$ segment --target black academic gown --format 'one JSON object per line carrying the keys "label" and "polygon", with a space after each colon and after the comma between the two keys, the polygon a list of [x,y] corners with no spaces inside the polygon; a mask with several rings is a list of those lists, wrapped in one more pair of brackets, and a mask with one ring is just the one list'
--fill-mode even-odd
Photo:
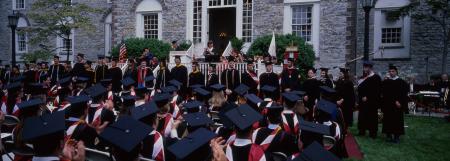
{"label": "black academic gown", "polygon": [[198,84],[203,85],[205,85],[205,78],[203,74],[204,73],[202,73],[199,71],[195,72],[193,72],[189,74],[189,80],[188,84],[190,84],[187,86],[191,87],[190,86]]}
{"label": "black academic gown", "polygon": [[86,83],[87,83],[87,86],[85,87],[89,87],[93,85],[91,84],[94,84],[95,72],[91,69],[86,69],[82,72],[84,73],[80,73],[79,76],[85,77],[89,79]]}
{"label": "black academic gown", "polygon": [[72,71],[72,76],[79,76],[79,75],[84,73],[85,72],[84,63],[76,63],[73,68]]}
{"label": "black academic gown", "polygon": [[309,79],[305,80],[302,86],[303,91],[307,94],[305,95],[308,96],[308,101],[305,101],[305,105],[312,113],[312,110],[315,104],[315,100],[319,98],[320,96],[320,87],[322,84],[320,81],[314,78]]}
{"label": "black academic gown", "polygon": [[333,86],[333,81],[331,79],[327,78],[323,78],[319,81],[321,81],[323,86],[327,86],[331,88],[335,88]]}
{"label": "black academic gown", "polygon": [[356,96],[355,95],[354,86],[353,81],[340,79],[340,80],[337,81],[336,86],[336,91],[339,98],[343,98],[345,100],[344,101],[341,107],[343,114],[344,119],[346,124],[346,127],[348,127],[352,126],[353,120],[353,110],[355,107]]}
{"label": "black academic gown", "polygon": [[[363,81],[359,83],[358,88],[359,113],[358,120],[358,129],[361,131],[369,130],[373,135],[377,133],[378,127],[378,108],[380,107],[381,83],[381,77],[375,74],[367,78]],[[362,98],[367,96],[367,101],[363,103]]]}
{"label": "black academic gown", "polygon": [[265,87],[263,86],[268,85],[276,88],[276,89],[273,96],[275,99],[276,101],[279,98],[280,94],[280,87],[278,75],[272,72],[268,73],[268,72],[261,74],[259,78],[260,82],[260,88]]}
{"label": "black academic gown", "polygon": [[184,99],[186,97],[187,91],[188,73],[187,68],[185,66],[181,65],[177,66],[176,66],[171,69],[171,78],[176,80],[182,83],[181,90],[180,88],[181,95]]}
{"label": "black academic gown", "polygon": [[[273,142],[270,142],[268,147],[265,151],[266,153],[271,152],[269,153],[276,152],[281,152],[289,157],[299,151],[297,144],[297,141],[295,136],[286,133],[282,130],[280,130],[275,136],[272,141]],[[256,136],[254,140],[255,144],[261,145],[262,142],[270,135],[274,132],[274,129],[263,127],[264,128],[259,128],[256,132],[255,130],[254,136]],[[269,154],[268,157],[272,157]]]}
{"label": "black academic gown", "polygon": [[216,84],[220,83],[219,82],[219,79],[217,74],[213,73],[209,73],[211,74],[208,74],[207,83],[206,82],[206,87],[209,88],[209,86]]}
{"label": "black academic gown", "polygon": [[283,91],[288,88],[292,90],[299,90],[300,86],[300,75],[298,70],[294,68],[288,69],[287,68],[283,70],[281,74],[281,87],[282,91]]}
{"label": "black academic gown", "polygon": [[95,74],[95,78],[94,83],[97,83],[104,79],[106,79],[109,74],[108,71],[109,73],[108,66],[106,65],[98,65],[97,67],[96,65]]}
{"label": "black academic gown", "polygon": [[168,80],[169,82],[172,78],[171,79],[171,74],[169,70],[170,69],[164,68],[160,68],[160,71],[159,69],[157,74],[156,81],[155,89],[161,89],[162,87],[166,87],[168,84]]}
{"label": "black academic gown", "polygon": [[[383,81],[382,86],[382,99],[383,125],[382,132],[387,134],[391,134],[400,135],[404,134],[404,120],[403,113],[404,109],[408,106],[408,85],[403,79],[398,78],[396,79],[388,79]],[[396,101],[400,101],[401,107],[397,107],[395,103]]]}
{"label": "black academic gown", "polygon": [[251,72],[247,71],[243,73],[242,74],[241,83],[242,83],[250,88],[248,92],[256,95],[257,93],[257,88],[258,84],[257,80],[258,78],[256,73],[255,72]]}
{"label": "black academic gown", "polygon": [[108,74],[109,72],[109,76],[111,80],[112,87],[112,91],[115,93],[117,93],[121,91],[121,87],[122,83],[121,85],[122,75],[122,70],[118,67],[113,67],[115,68],[110,68]]}
{"label": "black academic gown", "polygon": [[225,69],[221,74],[221,84],[225,85],[226,88],[232,90],[234,90],[240,83],[240,78],[239,71],[235,69]]}
{"label": "black academic gown", "polygon": [[65,74],[65,69],[63,65],[59,64],[57,65],[51,65],[49,68],[48,72],[49,76],[51,79],[51,83],[52,85],[56,84],[57,81],[61,79],[62,79]]}

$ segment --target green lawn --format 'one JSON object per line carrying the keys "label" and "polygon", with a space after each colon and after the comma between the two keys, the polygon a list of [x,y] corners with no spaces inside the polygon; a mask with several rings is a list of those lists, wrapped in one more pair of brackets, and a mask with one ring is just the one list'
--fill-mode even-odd
{"label": "green lawn", "polygon": [[[443,119],[439,118],[412,116],[405,116],[405,125],[409,126],[405,128],[406,135],[402,136],[400,144],[394,144],[386,142],[385,136],[379,132],[379,137],[374,140],[366,136],[364,137],[357,136],[357,130],[356,126],[351,127],[351,132],[356,135],[356,139],[364,155],[364,160],[367,161],[450,161],[450,123],[445,122]],[[347,159],[347,161],[350,161],[354,159]],[[381,132],[381,124],[379,130]]]}

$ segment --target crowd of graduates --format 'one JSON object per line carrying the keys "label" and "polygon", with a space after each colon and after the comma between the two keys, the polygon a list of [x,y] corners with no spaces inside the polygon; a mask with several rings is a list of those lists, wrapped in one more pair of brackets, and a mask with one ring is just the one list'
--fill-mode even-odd
{"label": "crowd of graduates", "polygon": [[[14,153],[14,160],[84,160],[90,156],[86,154],[86,148],[108,153],[117,161],[130,161],[144,158],[160,161],[182,160],[247,161],[280,160],[338,160],[347,156],[344,140],[347,133],[347,128],[353,124],[353,110],[358,104],[359,114],[358,127],[362,136],[368,129],[371,137],[376,137],[378,121],[378,108],[382,106],[386,123],[382,130],[395,142],[399,142],[399,136],[404,133],[402,108],[405,104],[404,81],[398,78],[396,68],[391,65],[392,77],[383,81],[372,71],[373,63],[364,62],[364,75],[357,83],[358,97],[347,68],[341,68],[339,80],[334,81],[328,77],[328,69],[322,67],[320,77],[316,79],[316,69],[309,67],[306,79],[302,79],[292,60],[280,75],[273,72],[271,62],[265,62],[266,72],[257,77],[252,60],[247,61],[247,71],[240,73],[235,67],[234,58],[230,56],[225,71],[216,72],[214,66],[210,66],[205,76],[199,69],[197,62],[192,62],[192,72],[188,73],[187,67],[182,65],[179,57],[175,58],[176,66],[169,70],[165,61],[140,59],[130,63],[124,73],[117,65],[117,59],[110,59],[100,56],[95,69],[91,68],[91,62],[84,60],[84,55],[79,54],[72,70],[70,63],[61,63],[56,55],[47,70],[47,63],[31,64],[21,73],[17,67],[1,71],[3,87],[1,113],[2,133],[12,133],[10,140],[14,143],[5,150]],[[111,67],[107,66],[110,60]]]}

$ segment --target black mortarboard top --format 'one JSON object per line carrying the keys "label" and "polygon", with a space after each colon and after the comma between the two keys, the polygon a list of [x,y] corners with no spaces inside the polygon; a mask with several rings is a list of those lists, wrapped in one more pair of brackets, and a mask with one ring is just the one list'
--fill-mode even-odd
{"label": "black mortarboard top", "polygon": [[130,95],[126,95],[121,97],[122,99],[122,105],[125,107],[130,107],[135,105],[135,101],[137,98],[136,96]]}
{"label": "black mortarboard top", "polygon": [[253,64],[254,63],[253,59],[250,58],[246,60],[246,63],[249,64]]}
{"label": "black mortarboard top", "polygon": [[56,58],[57,59],[61,58],[57,55],[55,55],[53,56],[54,60]]}
{"label": "black mortarboard top", "polygon": [[216,84],[212,85],[209,87],[215,91],[221,91],[225,89],[225,86],[221,84]]}
{"label": "black mortarboard top", "polygon": [[254,123],[262,119],[262,115],[246,104],[242,105],[239,106],[239,107],[232,109],[225,113],[225,116],[230,119],[237,129],[238,130],[244,130],[252,126],[253,124]]}
{"label": "black mortarboard top", "polygon": [[13,83],[9,83],[6,87],[7,90],[10,91],[14,91],[21,88],[21,83],[19,82],[15,82]]}
{"label": "black mortarboard top", "polygon": [[162,87],[161,90],[163,93],[167,93],[171,94],[179,89],[175,88],[177,87],[171,86],[165,86],[167,87]]}
{"label": "black mortarboard top", "polygon": [[282,93],[282,98],[283,96],[284,100],[289,102],[294,103],[301,99],[301,97],[299,97],[299,96],[289,92],[284,92],[286,93]]}
{"label": "black mortarboard top", "polygon": [[72,106],[77,104],[81,104],[85,103],[85,104],[92,99],[89,96],[85,95],[81,95],[79,96],[75,96],[67,97],[66,99],[71,105]]}
{"label": "black mortarboard top", "polygon": [[306,67],[307,71],[312,70],[315,74],[317,71],[317,69],[313,67],[307,67],[307,69]]}
{"label": "black mortarboard top", "polygon": [[178,88],[180,88],[182,84],[182,83],[174,79],[173,79],[169,81],[169,85],[170,84]]}
{"label": "black mortarboard top", "polygon": [[105,57],[105,55],[98,55],[98,59],[104,59]]}
{"label": "black mortarboard top", "polygon": [[135,79],[134,81],[131,77],[127,77],[123,79],[122,78],[121,82],[123,85],[123,86],[127,87],[133,85],[135,83]]}
{"label": "black mortarboard top", "polygon": [[389,64],[389,70],[396,70],[397,71],[398,70],[397,67],[392,64]]}
{"label": "black mortarboard top", "polygon": [[105,128],[105,130],[100,134],[100,138],[101,138],[110,143],[116,147],[126,152],[130,152],[135,149],[138,144],[141,143],[144,138],[147,137],[152,130],[152,128],[136,120],[129,116],[121,116],[116,122]]}
{"label": "black mortarboard top", "polygon": [[319,108],[318,109],[329,114],[333,116],[336,114],[337,110],[337,105],[335,103],[322,99],[320,99],[317,103],[317,105],[315,105]]}
{"label": "black mortarboard top", "polygon": [[88,60],[87,59],[86,64],[91,65],[92,65],[92,61]]}
{"label": "black mortarboard top", "polygon": [[17,105],[20,111],[22,111],[33,108],[34,107],[40,107],[38,106],[45,103],[42,99],[38,98],[35,99],[31,99],[27,101],[23,102],[22,102],[18,104]]}
{"label": "black mortarboard top", "polygon": [[264,85],[261,89],[262,91],[267,92],[275,92],[276,88],[272,86],[266,85]]}
{"label": "black mortarboard top", "polygon": [[373,67],[373,65],[374,65],[372,61],[364,61],[363,64],[364,67]]}
{"label": "black mortarboard top", "polygon": [[101,83],[104,87],[107,87],[110,83],[111,85],[112,80],[113,79],[103,79],[102,78]]}
{"label": "black mortarboard top", "polygon": [[196,85],[191,85],[190,88],[194,89],[197,88],[201,88],[205,86],[200,84],[194,84]]}
{"label": "black mortarboard top", "polygon": [[238,94],[242,96],[245,95],[250,88],[244,84],[240,84],[239,86],[234,89],[234,93],[235,92]]}
{"label": "black mortarboard top", "polygon": [[136,93],[143,94],[149,91],[148,90],[146,87],[139,87],[134,89]]}
{"label": "black mortarboard top", "polygon": [[107,89],[100,84],[97,84],[95,85],[91,87],[90,87],[86,90],[89,96],[93,98],[104,94],[107,92]]}
{"label": "black mortarboard top", "polygon": [[235,57],[233,56],[228,56],[227,59],[229,62],[232,61],[234,62],[235,61]]}
{"label": "black mortarboard top", "polygon": [[171,97],[171,95],[167,93],[159,93],[161,94],[157,94],[153,96],[152,100],[156,102],[155,103],[159,104],[162,103],[167,103]]}
{"label": "black mortarboard top", "polygon": [[325,71],[328,72],[329,68],[323,67],[320,68],[321,71]]}
{"label": "black mortarboard top", "polygon": [[300,97],[304,96],[306,93],[307,92],[301,91],[288,91],[290,92],[286,92],[288,93],[296,95]]}
{"label": "black mortarboard top", "polygon": [[26,77],[22,75],[21,75],[19,76],[18,76],[12,79],[13,82],[22,82]]}
{"label": "black mortarboard top", "polygon": [[148,116],[152,114],[157,113],[159,110],[155,102],[151,101],[142,105],[135,107],[131,109],[131,115],[134,119],[138,120]]}
{"label": "black mortarboard top", "polygon": [[174,55],[175,59],[179,59],[182,58],[178,55],[176,55],[175,57]]}
{"label": "black mortarboard top", "polygon": [[76,82],[77,83],[84,83],[88,81],[90,79],[86,77],[77,77]]}
{"label": "black mortarboard top", "polygon": [[336,93],[336,90],[327,86],[320,86],[320,89],[323,94],[328,95],[332,95]]}
{"label": "black mortarboard top", "polygon": [[177,40],[174,40],[170,43],[174,44],[177,43]]}
{"label": "black mortarboard top", "polygon": [[266,66],[271,65],[272,65],[274,64],[270,61],[265,61],[264,63]]}
{"label": "black mortarboard top", "polygon": [[125,95],[120,97],[125,101],[133,100],[137,99],[137,97],[133,95]]}
{"label": "black mortarboard top", "polygon": [[296,157],[293,161],[340,161],[340,159],[338,158],[332,153],[328,151],[321,145],[315,141],[312,143],[304,149],[300,156]]}
{"label": "black mortarboard top", "polygon": [[197,112],[199,111],[199,107],[204,105],[203,103],[195,100],[196,101],[191,101],[183,104],[183,106],[189,114],[190,113]]}
{"label": "black mortarboard top", "polygon": [[23,129],[22,137],[24,141],[31,141],[36,140],[47,135],[50,135],[59,132],[63,132],[65,129],[65,118],[64,111],[59,111],[49,114],[45,114],[41,116],[32,117],[25,119]]}
{"label": "black mortarboard top", "polygon": [[281,113],[284,109],[284,107],[274,102],[274,103],[271,104],[271,106],[267,107],[268,112],[271,113]]}
{"label": "black mortarboard top", "polygon": [[256,104],[263,102],[263,100],[254,94],[246,94],[244,97],[248,100],[246,101],[253,103],[254,105],[258,105]]}
{"label": "black mortarboard top", "polygon": [[66,113],[66,116],[69,116],[78,117],[85,113],[84,112],[84,111],[87,107],[87,102],[91,100],[89,96],[85,95],[82,95],[78,96],[71,96],[66,98],[66,99],[70,104],[70,106],[69,107],[65,109]]}
{"label": "black mortarboard top", "polygon": [[345,67],[341,67],[343,68],[339,68],[340,72],[345,73],[349,72],[350,69]]}
{"label": "black mortarboard top", "polygon": [[84,54],[80,53],[78,53],[77,56],[79,56],[83,58],[84,58]]}
{"label": "black mortarboard top", "polygon": [[72,77],[68,76],[70,77],[66,77],[64,78],[59,80],[58,83],[60,86],[67,86],[71,83],[72,79]]}
{"label": "black mortarboard top", "polygon": [[208,144],[210,140],[217,136],[216,135],[215,133],[204,128],[200,128],[195,131],[191,133],[190,134],[179,141],[175,143],[168,147],[168,149],[177,159],[178,160],[188,160],[188,156],[204,145]]}
{"label": "black mortarboard top", "polygon": [[210,95],[211,93],[208,91],[202,88],[196,88],[192,90],[198,94],[196,95],[204,96],[205,97]]}
{"label": "black mortarboard top", "polygon": [[214,123],[213,122],[204,112],[197,112],[195,113],[190,113],[183,116],[183,117],[186,121],[188,125],[188,126],[192,127],[207,126],[210,124]]}
{"label": "black mortarboard top", "polygon": [[35,95],[42,94],[46,91],[43,90],[44,86],[42,83],[33,83],[29,84],[29,87],[31,91],[30,90],[30,94]]}
{"label": "black mortarboard top", "polygon": [[145,77],[145,82],[149,82],[154,80],[156,78],[152,75],[148,75],[150,76]]}
{"label": "black mortarboard top", "polygon": [[325,125],[312,122],[307,121],[302,119],[299,119],[299,123],[300,129],[306,131],[314,133],[323,135],[327,135],[329,136],[331,135],[331,131],[330,126]]}

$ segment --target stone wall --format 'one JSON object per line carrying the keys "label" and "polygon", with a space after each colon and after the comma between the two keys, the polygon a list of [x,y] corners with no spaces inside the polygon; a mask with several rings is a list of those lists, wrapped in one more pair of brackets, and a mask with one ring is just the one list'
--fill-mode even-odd
{"label": "stone wall", "polygon": [[0,36],[0,55],[1,59],[0,60],[3,60],[3,64],[9,64],[11,59],[11,30],[8,26],[8,15],[12,13],[12,1],[6,0],[1,0],[0,3],[0,8],[1,12],[0,17],[0,32],[2,36]]}
{"label": "stone wall", "polygon": [[271,33],[274,32],[277,34],[282,34],[283,32],[283,6],[284,8],[283,0],[254,0],[253,3],[253,39],[262,36],[269,34],[273,34]]}
{"label": "stone wall", "polygon": [[177,41],[181,40],[182,41],[186,39],[186,7],[186,3],[189,3],[185,0],[165,0],[163,6],[163,22],[162,39],[165,41],[170,42],[174,40],[178,40]]}

